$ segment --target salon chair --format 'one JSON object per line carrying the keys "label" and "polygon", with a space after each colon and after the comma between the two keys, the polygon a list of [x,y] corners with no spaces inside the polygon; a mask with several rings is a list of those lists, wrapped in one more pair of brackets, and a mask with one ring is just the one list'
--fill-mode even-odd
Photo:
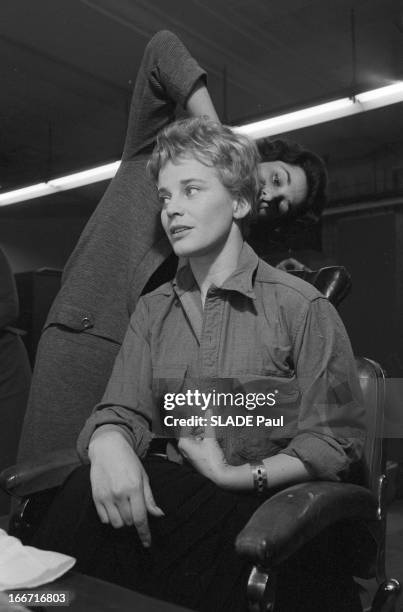
{"label": "salon chair", "polygon": [[[368,438],[365,449],[367,487],[351,484],[315,481],[296,485],[285,489],[264,502],[238,536],[236,543],[237,552],[251,563],[252,567],[248,585],[250,609],[255,612],[275,612],[275,584],[276,568],[283,562],[323,530],[337,524],[344,524],[359,536],[355,544],[354,573],[357,577],[368,578],[376,577],[379,587],[370,612],[394,612],[400,585],[396,579],[387,579],[385,572],[386,489],[387,477],[385,458],[382,446],[383,415],[385,390],[385,374],[379,365],[367,359],[358,358],[357,363],[366,409],[368,432]],[[74,449],[67,449],[52,453],[33,465],[28,462],[7,469],[0,474],[0,486],[15,498],[14,509],[9,528],[10,533],[21,538],[24,543],[29,543],[36,526],[42,517],[56,489],[80,462]],[[322,291],[336,306],[347,293],[351,284],[348,273],[344,274],[343,269],[335,268],[332,275],[327,267],[325,271],[311,272],[303,271],[305,278],[327,279],[329,283],[322,285]],[[347,285],[342,283],[342,278],[346,279]]]}
{"label": "salon chair", "polygon": [[367,438],[364,451],[365,457],[367,487],[352,484],[314,481],[288,487],[275,495],[261,505],[236,539],[237,553],[249,560],[253,567],[249,578],[248,589],[251,610],[258,612],[275,611],[275,588],[276,568],[326,528],[343,526],[352,538],[350,545],[354,549],[353,572],[356,577],[366,579],[375,578],[378,585],[376,595],[368,612],[394,612],[401,585],[396,579],[385,577],[385,540],[388,474],[383,446],[383,427],[385,396],[385,373],[377,363],[365,358],[356,358],[357,367],[366,410]]}

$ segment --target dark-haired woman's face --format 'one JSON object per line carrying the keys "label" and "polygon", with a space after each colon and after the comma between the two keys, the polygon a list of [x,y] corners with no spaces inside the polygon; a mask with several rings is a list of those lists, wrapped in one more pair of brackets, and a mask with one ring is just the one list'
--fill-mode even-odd
{"label": "dark-haired woman's face", "polygon": [[285,214],[292,210],[296,210],[298,206],[304,203],[308,195],[308,184],[306,175],[304,171],[300,166],[294,165],[281,161],[271,161],[259,163],[259,173],[264,184],[260,196],[259,215],[271,217],[275,207],[276,216]]}

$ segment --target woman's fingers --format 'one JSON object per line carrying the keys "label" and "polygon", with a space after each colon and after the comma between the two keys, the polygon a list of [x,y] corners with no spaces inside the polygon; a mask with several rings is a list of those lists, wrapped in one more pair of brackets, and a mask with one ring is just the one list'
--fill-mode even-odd
{"label": "woman's fingers", "polygon": [[156,517],[160,517],[165,515],[161,508],[158,507],[154,499],[147,478],[144,483],[144,491],[142,492],[137,490],[125,498],[121,497],[97,502],[95,504],[99,517],[102,523],[106,524],[110,523],[115,528],[120,528],[126,526],[135,526],[142,544],[146,547],[151,546],[151,537],[147,517],[147,511]]}
{"label": "woman's fingers", "polygon": [[154,516],[158,517],[165,516],[165,514],[163,511],[156,503],[152,493],[148,478],[143,478],[143,484],[144,498],[147,511]]}
{"label": "woman's fingers", "polygon": [[115,528],[120,528],[124,526],[124,523],[120,513],[117,507],[112,503],[105,503],[104,505],[106,513],[107,513],[108,517],[108,522]]}
{"label": "woman's fingers", "polygon": [[118,510],[124,525],[127,526],[132,526],[134,522],[130,500],[129,494],[125,499],[121,499],[117,502],[115,502],[115,505]]}
{"label": "woman's fingers", "polygon": [[105,524],[109,523],[109,518],[105,508],[103,504],[99,502],[94,502],[95,504],[96,509],[101,522]]}
{"label": "woman's fingers", "polygon": [[148,522],[147,513],[148,512],[154,516],[159,517],[165,516],[164,512],[157,505],[154,499],[150,486],[147,474],[143,470],[142,479],[142,489],[131,495],[129,500],[133,522],[143,546],[150,547],[151,543],[151,535]]}
{"label": "woman's fingers", "polygon": [[144,497],[136,495],[132,495],[130,498],[131,511],[133,519],[133,523],[138,533],[141,543],[142,541],[143,546],[147,548],[151,546],[151,535],[148,523],[147,516],[147,512]]}

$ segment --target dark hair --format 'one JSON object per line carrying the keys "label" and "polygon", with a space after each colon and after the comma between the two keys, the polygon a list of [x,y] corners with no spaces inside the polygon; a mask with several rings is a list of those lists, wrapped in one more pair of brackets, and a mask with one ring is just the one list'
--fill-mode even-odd
{"label": "dark hair", "polygon": [[316,221],[319,219],[327,200],[327,173],[324,161],[316,154],[294,142],[283,139],[270,140],[269,138],[263,138],[256,142],[257,146],[262,162],[266,162],[279,160],[294,165],[301,167],[304,171],[307,178],[308,188],[308,194],[303,207],[306,216]]}

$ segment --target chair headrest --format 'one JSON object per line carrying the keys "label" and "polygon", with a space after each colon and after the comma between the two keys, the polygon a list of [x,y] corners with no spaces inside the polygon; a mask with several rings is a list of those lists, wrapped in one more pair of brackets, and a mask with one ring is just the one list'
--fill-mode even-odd
{"label": "chair headrest", "polygon": [[332,304],[337,307],[350,291],[352,285],[351,276],[344,266],[328,266],[315,270],[288,270],[289,273],[302,279],[311,284],[327,297]]}

